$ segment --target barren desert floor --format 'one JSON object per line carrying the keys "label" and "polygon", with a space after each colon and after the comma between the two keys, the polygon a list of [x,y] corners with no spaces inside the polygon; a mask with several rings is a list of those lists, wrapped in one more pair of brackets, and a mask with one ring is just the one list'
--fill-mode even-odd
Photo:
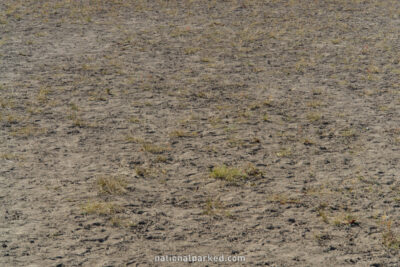
{"label": "barren desert floor", "polygon": [[[280,266],[400,266],[400,0],[184,0],[79,0],[0,0],[0,266]],[[154,262],[159,255],[211,255],[229,257],[245,257],[246,262]]]}

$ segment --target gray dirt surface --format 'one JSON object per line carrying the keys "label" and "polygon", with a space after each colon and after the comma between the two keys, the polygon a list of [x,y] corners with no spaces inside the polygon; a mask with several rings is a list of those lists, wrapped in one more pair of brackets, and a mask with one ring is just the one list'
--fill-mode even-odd
{"label": "gray dirt surface", "polygon": [[[190,263],[155,263],[156,255],[203,255],[246,256],[246,262],[225,263],[237,266],[399,266],[400,226],[400,2],[396,0],[323,0],[319,1],[247,0],[205,1],[90,0],[1,0],[0,9],[0,266],[185,266]],[[192,266],[219,265],[223,263],[199,262]]]}

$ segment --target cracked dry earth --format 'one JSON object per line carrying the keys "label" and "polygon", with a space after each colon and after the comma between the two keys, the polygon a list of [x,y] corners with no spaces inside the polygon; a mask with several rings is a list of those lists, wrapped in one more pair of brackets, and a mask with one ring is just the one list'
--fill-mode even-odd
{"label": "cracked dry earth", "polygon": [[[206,255],[245,256],[247,262],[225,263],[236,266],[398,266],[400,242],[400,185],[399,181],[400,135],[400,1],[348,0],[295,1],[265,0],[210,1],[46,0],[2,0],[0,8],[0,266],[182,266],[190,263],[156,263],[153,258],[158,255]],[[219,265],[223,263],[191,263],[196,266]]]}

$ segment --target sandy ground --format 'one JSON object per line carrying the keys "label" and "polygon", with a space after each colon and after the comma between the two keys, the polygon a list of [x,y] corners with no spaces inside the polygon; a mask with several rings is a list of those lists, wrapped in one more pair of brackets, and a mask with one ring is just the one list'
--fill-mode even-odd
{"label": "sandy ground", "polygon": [[[246,263],[225,263],[236,266],[399,266],[400,232],[400,36],[400,2],[396,0],[346,0],[297,1],[265,0],[212,1],[44,0],[1,0],[0,6],[0,266],[158,266],[154,260],[157,255],[203,255],[246,256]],[[223,263],[202,262],[190,264],[197,266],[215,266]],[[190,263],[163,263],[162,266],[186,266]]]}

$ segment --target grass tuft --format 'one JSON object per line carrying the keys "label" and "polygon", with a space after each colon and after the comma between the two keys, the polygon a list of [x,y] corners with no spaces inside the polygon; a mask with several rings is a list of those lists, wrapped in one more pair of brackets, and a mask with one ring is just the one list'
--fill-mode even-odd
{"label": "grass tuft", "polygon": [[209,198],[206,202],[204,207],[203,212],[204,215],[215,216],[221,216],[232,217],[232,214],[227,210],[226,210],[225,206],[222,201],[221,201],[218,199],[213,199]]}
{"label": "grass tuft", "polygon": [[224,165],[214,167],[210,174],[212,178],[223,180],[231,184],[238,184],[242,182],[248,178],[248,176],[245,171],[241,170],[242,169],[232,167],[228,167]]}
{"label": "grass tuft", "polygon": [[389,220],[385,222],[384,221],[385,227],[384,231],[382,234],[382,242],[384,246],[390,249],[400,250],[400,236],[396,235],[393,231],[391,226],[393,221]]}
{"label": "grass tuft", "polygon": [[122,211],[122,208],[114,203],[104,202],[93,201],[93,202],[88,201],[86,204],[81,207],[82,210],[84,214],[88,214],[107,215],[111,215]]}
{"label": "grass tuft", "polygon": [[127,183],[125,179],[118,177],[101,177],[97,179],[97,184],[101,193],[109,194],[114,195],[123,194],[127,192]]}
{"label": "grass tuft", "polygon": [[161,154],[170,150],[170,148],[168,147],[156,145],[148,143],[144,143],[142,147],[144,151],[154,154]]}

